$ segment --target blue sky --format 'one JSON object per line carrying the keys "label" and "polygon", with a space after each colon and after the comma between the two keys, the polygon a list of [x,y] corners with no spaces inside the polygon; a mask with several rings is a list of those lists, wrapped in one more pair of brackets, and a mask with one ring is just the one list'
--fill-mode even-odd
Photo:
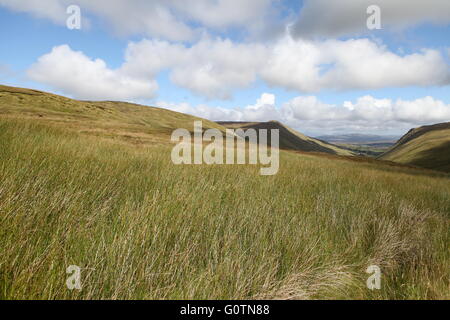
{"label": "blue sky", "polygon": [[[313,135],[349,132],[365,132],[383,134],[401,134],[410,127],[450,120],[450,5],[440,0],[432,0],[424,10],[419,1],[398,1],[395,6],[387,1],[370,1],[380,6],[382,30],[368,30],[365,23],[368,16],[363,5],[346,0],[290,1],[250,0],[241,2],[230,0],[225,5],[221,1],[199,0],[189,10],[173,1],[97,1],[93,4],[86,1],[49,0],[44,6],[41,1],[0,0],[0,36],[2,40],[0,54],[0,80],[2,84],[40,89],[80,99],[105,100],[124,100],[159,106],[216,120],[282,121],[305,133]],[[80,30],[69,30],[66,25],[68,5],[76,3],[81,8],[82,26]],[[418,8],[402,9],[401,3]],[[130,54],[133,43],[135,50]]]}

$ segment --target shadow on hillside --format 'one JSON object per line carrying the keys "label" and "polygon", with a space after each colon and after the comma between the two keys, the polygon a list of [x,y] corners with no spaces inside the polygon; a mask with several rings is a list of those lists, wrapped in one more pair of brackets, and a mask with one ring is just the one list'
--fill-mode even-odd
{"label": "shadow on hillside", "polygon": [[372,158],[361,156],[347,156],[333,155],[324,153],[312,152],[306,152],[294,151],[295,153],[305,155],[309,155],[316,156],[333,160],[339,160],[351,162],[356,162],[362,164],[369,164],[371,169],[387,172],[399,172],[412,175],[417,176],[433,177],[450,179],[450,173],[445,171],[439,171],[415,165],[407,165],[385,160],[379,160]]}

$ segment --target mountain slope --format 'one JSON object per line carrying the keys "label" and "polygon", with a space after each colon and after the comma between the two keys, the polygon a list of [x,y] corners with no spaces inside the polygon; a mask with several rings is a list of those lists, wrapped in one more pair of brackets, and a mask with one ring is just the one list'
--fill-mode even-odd
{"label": "mountain slope", "polygon": [[394,147],[380,157],[380,159],[392,161],[441,171],[450,172],[450,122],[421,127],[412,129],[398,141]]}
{"label": "mountain slope", "polygon": [[339,155],[354,155],[351,151],[346,150],[318,139],[312,138],[300,133],[293,129],[288,127],[277,121],[270,121],[268,122],[216,122],[219,124],[227,128],[238,129],[236,128],[247,129],[265,129],[269,130],[274,129],[279,129],[280,139],[280,149],[290,150],[312,152],[320,152]]}
{"label": "mountain slope", "polygon": [[103,102],[80,101],[40,91],[4,86],[0,86],[0,116],[34,120],[40,121],[91,135],[123,140],[127,142],[139,144],[167,143],[173,130],[179,128],[193,129],[193,121],[202,120],[204,129],[216,128],[224,132],[225,128],[214,122],[188,115],[164,109],[122,102],[101,101]]}

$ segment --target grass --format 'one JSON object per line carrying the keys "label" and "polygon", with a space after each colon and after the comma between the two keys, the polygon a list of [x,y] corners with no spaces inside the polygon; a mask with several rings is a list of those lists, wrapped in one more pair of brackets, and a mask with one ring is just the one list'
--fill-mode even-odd
{"label": "grass", "polygon": [[[280,137],[279,144],[280,149],[295,151],[319,152],[338,155],[349,156],[354,155],[353,151],[317,139],[306,136],[295,130],[286,126],[278,121],[271,121],[267,122],[217,122],[227,128],[236,129],[240,128],[244,130],[253,129],[257,130],[258,133],[260,129],[268,130],[270,137],[270,130],[277,129]],[[267,141],[270,141],[269,137]]]}
{"label": "grass", "polygon": [[[0,113],[2,117],[26,119],[68,129],[88,135],[112,139],[128,143],[149,145],[160,144],[165,144],[173,131],[178,128],[185,128],[193,130],[193,121],[201,120],[204,129],[215,128],[225,133],[226,128],[218,123],[188,115],[159,108],[143,106],[129,103],[105,101],[101,102],[80,101],[44,92],[33,90],[0,85]],[[251,128],[280,129],[280,148],[284,149],[321,152],[343,155],[352,155],[353,153],[344,149],[304,135],[277,122],[272,121],[265,123],[247,123],[245,128]],[[227,123],[229,128],[238,129],[239,125]]]}
{"label": "grass", "polygon": [[[144,145],[107,140],[39,121],[1,117],[0,122],[0,283],[0,299],[318,299],[449,299],[449,244],[450,176],[430,171],[390,166],[382,163],[348,161],[344,159],[286,152],[281,152],[280,172],[274,176],[260,176],[258,167],[249,165],[229,166],[186,165],[176,167],[170,160],[171,145]],[[366,288],[366,268],[374,263],[382,268],[382,290],[371,291]],[[70,265],[81,266],[82,291],[66,289],[66,268]]]}
{"label": "grass", "polygon": [[4,86],[0,85],[0,117],[5,118],[14,118],[27,119],[31,121],[62,128],[87,135],[110,139],[136,145],[152,145],[165,144],[173,131],[178,128],[192,128],[195,120],[202,120],[204,129],[215,128],[225,132],[225,128],[214,122],[188,115],[159,108],[143,106],[129,103],[104,101],[103,102],[81,101],[70,99],[65,97],[44,92],[27,89]]}
{"label": "grass", "polygon": [[399,163],[437,170],[450,173],[450,123],[443,123],[432,126],[427,126],[418,128],[411,131],[400,140],[401,141],[380,158],[384,160],[394,161]]}

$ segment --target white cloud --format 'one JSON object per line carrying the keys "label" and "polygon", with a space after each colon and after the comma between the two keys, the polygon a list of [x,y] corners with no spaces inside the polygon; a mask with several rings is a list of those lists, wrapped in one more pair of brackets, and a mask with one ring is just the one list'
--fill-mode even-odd
{"label": "white cloud", "polygon": [[[439,51],[424,49],[420,52],[408,55],[399,55],[390,51],[385,47],[367,39],[333,40],[321,41],[295,40],[287,36],[272,44],[246,43],[235,43],[227,39],[215,39],[205,38],[190,46],[158,40],[143,40],[129,44],[126,51],[124,64],[117,70],[108,69],[102,60],[92,60],[80,52],[71,52],[68,47],[61,46],[41,58],[29,73],[33,80],[52,85],[75,97],[97,96],[104,97],[106,93],[111,92],[111,97],[141,98],[151,96],[157,88],[155,79],[161,71],[168,70],[171,81],[175,84],[207,98],[230,99],[235,89],[248,88],[260,77],[270,85],[305,93],[319,92],[323,89],[343,90],[414,86],[440,86],[450,84],[450,68]],[[98,94],[88,84],[92,82],[96,83]],[[84,67],[75,69],[75,63]]]}
{"label": "white cloud", "polygon": [[51,52],[42,56],[38,60],[28,71],[28,75],[32,80],[49,85],[55,89],[71,96],[81,99],[106,100],[129,100],[151,98],[157,89],[157,85],[154,80],[130,76],[120,70],[109,69],[103,60],[99,59],[94,60],[88,57],[81,52],[72,50],[68,45],[62,45],[53,48]]}
{"label": "white cloud", "polygon": [[[33,80],[49,84],[76,97],[96,96],[92,87],[87,87],[92,78],[98,89],[98,96],[105,97],[106,93],[111,92],[112,97],[122,96],[139,98],[150,96],[157,89],[155,79],[161,71],[168,70],[171,81],[175,84],[199,95],[209,98],[226,99],[231,98],[234,90],[249,87],[259,78],[265,81],[269,85],[305,93],[319,92],[324,89],[343,90],[414,86],[440,86],[450,84],[450,68],[439,51],[427,49],[408,55],[399,55],[390,51],[385,47],[367,39],[349,40],[344,41],[336,40],[319,41],[297,40],[286,37],[272,44],[248,43],[235,43],[227,39],[211,39],[206,37],[191,46],[158,40],[142,40],[128,45],[123,65],[117,70],[109,70],[102,60],[93,61],[80,52],[75,53],[67,48],[55,50],[41,58],[29,73]],[[74,63],[84,67],[74,69]]]}
{"label": "white cloud", "polygon": [[274,45],[269,59],[265,67],[261,71],[262,78],[272,85],[303,92],[316,92],[322,89],[336,89],[340,90],[353,89],[371,89],[388,87],[423,86],[444,85],[450,83],[450,72],[447,64],[440,53],[435,50],[422,50],[422,52],[403,56],[398,55],[390,51],[385,47],[367,39],[352,39],[344,41],[336,40],[318,41],[296,40],[286,37]]}
{"label": "white cloud", "polygon": [[223,39],[211,40],[206,38],[189,47],[184,45],[168,43],[164,41],[150,40],[143,40],[137,43],[131,43],[128,47],[126,55],[126,62],[122,68],[129,73],[153,76],[163,69],[171,69],[170,76],[173,83],[181,87],[186,88],[195,93],[211,98],[227,99],[231,97],[233,89],[248,87],[256,78],[257,72],[266,59],[266,47],[258,44],[238,44]]}
{"label": "white cloud", "polygon": [[275,102],[276,98],[274,94],[264,93],[263,93],[259,99],[258,99],[256,104],[257,106],[266,105],[275,105]]}
{"label": "white cloud", "polygon": [[206,38],[191,46],[169,43],[164,41],[144,40],[129,45],[126,56],[126,62],[123,67],[130,74],[140,74],[145,73],[149,76],[154,76],[163,69],[170,69],[170,78],[177,85],[209,98],[225,99],[230,97],[233,89],[249,87],[259,76],[270,85],[303,92],[317,92],[323,89],[345,90],[350,89],[372,89],[388,87],[423,86],[445,85],[450,83],[450,69],[439,51],[426,49],[418,53],[403,56],[393,53],[385,47],[367,39],[341,41],[337,40],[318,41],[294,40],[287,36],[270,45],[265,45],[256,43],[240,44],[220,39],[213,40]]}
{"label": "white cloud", "polygon": [[450,23],[450,1],[446,0],[357,0],[306,0],[297,21],[291,28],[293,35],[301,37],[309,37],[313,36],[328,37],[335,37],[344,35],[369,32],[366,25],[368,16],[366,12],[369,5],[378,5],[381,10],[381,20],[383,29],[394,28],[404,28],[426,22],[438,24],[446,24]]}
{"label": "white cloud", "polygon": [[300,96],[290,101],[283,105],[282,109],[290,111],[291,118],[297,120],[323,120],[350,121],[354,120],[361,121],[395,121],[419,124],[425,122],[440,122],[450,121],[450,106],[429,96],[411,101],[399,100],[394,101],[390,99],[377,99],[371,96],[364,96],[359,98],[354,102],[348,101],[344,102],[342,106],[338,106],[322,103],[315,97]]}
{"label": "white cloud", "polygon": [[284,121],[295,127],[316,133],[329,132],[331,127],[333,131],[389,132],[400,133],[412,127],[426,124],[430,124],[450,121],[450,104],[446,104],[431,97],[426,97],[410,101],[385,99],[377,99],[371,96],[366,96],[358,98],[355,102],[346,101],[340,106],[333,105],[322,103],[315,97],[310,97],[300,96],[284,104],[281,108],[281,112],[284,116]]}
{"label": "white cloud", "polygon": [[186,113],[217,121],[262,121],[277,120],[308,134],[320,134],[338,132],[382,132],[399,134],[415,126],[450,121],[450,104],[446,104],[431,97],[426,97],[410,101],[385,99],[377,99],[371,96],[364,96],[359,98],[354,102],[348,101],[339,106],[324,103],[314,96],[299,96],[285,103],[279,107],[275,107],[275,95],[265,93],[258,99],[256,104],[241,108],[228,108],[200,105],[195,107],[185,103],[176,104],[158,101],[157,106],[180,112]]}
{"label": "white cloud", "polygon": [[[137,34],[177,41],[189,41],[197,38],[205,27],[220,30],[235,27],[243,27],[247,28],[263,22],[272,4],[272,0],[183,0],[133,0],[132,2],[124,0],[32,0],[0,0],[0,4],[10,9],[21,12],[28,12],[39,18],[45,18],[63,26],[67,18],[66,9],[69,5],[75,4],[80,6],[83,13],[94,15],[106,22],[117,33],[124,35]],[[192,22],[198,26],[192,28]]]}
{"label": "white cloud", "polygon": [[168,109],[175,111],[189,114],[215,121],[258,121],[281,120],[278,110],[275,106],[275,95],[264,92],[254,105],[249,105],[245,107],[226,108],[209,106],[204,104],[194,107],[187,103],[173,103],[161,101],[157,102],[156,106]]}

